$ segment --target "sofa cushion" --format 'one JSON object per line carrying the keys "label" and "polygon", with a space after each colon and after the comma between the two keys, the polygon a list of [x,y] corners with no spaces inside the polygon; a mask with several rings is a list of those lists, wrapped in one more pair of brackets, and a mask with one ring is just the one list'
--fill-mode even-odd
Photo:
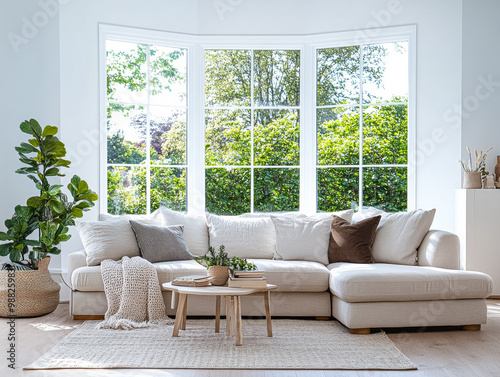
{"label": "sofa cushion", "polygon": [[273,257],[275,249],[275,238],[273,224],[270,218],[251,218],[232,216],[221,216],[210,214],[206,214],[210,237],[210,246],[218,250],[221,245],[225,245],[225,250],[230,258],[235,256],[241,258],[257,258],[270,259]]}
{"label": "sofa cushion", "polygon": [[435,214],[435,209],[429,211],[421,210],[393,213],[384,213],[379,224],[372,247],[373,256],[376,263],[387,263],[413,265],[417,265],[417,250],[426,234],[429,230]]}
{"label": "sofa cushion", "polygon": [[[290,260],[300,260],[317,262],[328,265],[328,250],[330,235],[330,228],[332,220],[332,213],[321,213],[313,216],[305,217],[299,217],[271,216],[276,236],[276,248],[275,259]],[[352,218],[353,210],[346,210],[334,214],[350,222]]]}
{"label": "sofa cushion", "polygon": [[[176,277],[191,275],[205,275],[208,273],[206,268],[202,266],[194,260],[187,260],[183,261],[175,261],[153,263],[158,275],[159,283],[161,284],[172,281]],[[101,266],[87,266],[75,269],[71,277],[71,282],[73,289],[80,291],[90,291],[95,292],[104,291],[104,286],[101,273]]]}
{"label": "sofa cushion", "polygon": [[185,213],[174,211],[164,207],[160,208],[162,219],[162,225],[168,226],[175,225],[183,225],[184,227],[183,236],[189,250],[192,254],[200,256],[205,255],[208,251],[209,245],[208,230],[204,214],[202,215],[189,215]]}
{"label": "sofa cushion", "polygon": [[339,217],[334,215],[332,220],[330,240],[328,254],[329,263],[341,262],[364,263],[374,263],[372,251],[372,245],[381,216],[377,216],[363,220],[353,224]]}
{"label": "sofa cushion", "polygon": [[411,266],[379,263],[371,264],[333,263],[328,266],[330,273],[329,283],[331,293],[347,302],[396,301],[408,301],[454,299],[486,298],[491,294],[493,286],[492,278],[483,273],[459,270],[451,270],[434,267]]}
{"label": "sofa cushion", "polygon": [[105,259],[119,260],[124,256],[132,257],[140,255],[139,247],[128,219],[123,217],[111,220],[103,221],[91,221],[89,222],[77,221],[76,226],[78,230],[87,255],[86,261],[88,266],[98,265]]}
{"label": "sofa cushion", "polygon": [[[328,280],[331,272],[323,265],[318,263],[305,261],[288,261],[253,259],[249,259],[249,261],[256,264],[258,269],[266,271],[265,275],[268,283],[277,285],[277,291],[317,292],[324,292],[328,290]],[[193,260],[180,261],[161,262],[153,264],[157,271],[160,284],[166,283],[180,276],[195,275],[206,275],[208,270]],[[78,268],[74,271],[71,277],[71,284],[74,289],[80,291],[104,291],[104,287],[101,272],[101,266],[88,266]]]}
{"label": "sofa cushion", "polygon": [[164,226],[148,225],[140,222],[129,220],[135,234],[142,258],[147,260],[152,263],[170,261],[192,259],[193,255],[189,251],[187,245],[183,237],[183,225]]}
{"label": "sofa cushion", "polygon": [[268,284],[277,284],[276,291],[319,292],[323,292],[328,290],[329,270],[322,264],[316,262],[306,261],[291,261],[275,260],[249,259],[248,261],[254,263],[259,270],[264,270],[266,279]]}

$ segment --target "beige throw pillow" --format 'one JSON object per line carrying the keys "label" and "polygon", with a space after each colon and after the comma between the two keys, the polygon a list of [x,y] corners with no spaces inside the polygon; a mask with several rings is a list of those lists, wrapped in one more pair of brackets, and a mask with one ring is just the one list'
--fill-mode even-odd
{"label": "beige throw pillow", "polygon": [[387,263],[409,265],[417,265],[417,250],[432,224],[436,210],[434,209],[428,211],[419,209],[414,211],[394,213],[384,213],[379,224],[372,247],[373,256],[376,263]]}
{"label": "beige throw pillow", "polygon": [[98,265],[105,259],[119,260],[124,256],[132,257],[141,255],[139,249],[135,236],[128,219],[124,218],[119,218],[105,221],[91,221],[89,222],[77,221],[76,226],[78,230],[87,255],[86,257],[87,265],[92,266]]}

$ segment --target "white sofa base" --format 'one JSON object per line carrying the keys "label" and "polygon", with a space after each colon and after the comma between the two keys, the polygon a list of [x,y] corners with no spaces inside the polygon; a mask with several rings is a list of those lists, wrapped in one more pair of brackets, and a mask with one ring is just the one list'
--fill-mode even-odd
{"label": "white sofa base", "polygon": [[487,308],[485,299],[438,300],[429,301],[365,302],[348,303],[332,295],[332,315],[348,328],[353,329],[408,327],[416,327],[423,328],[435,326],[457,326],[486,324],[487,319]]}
{"label": "white sofa base", "polygon": [[[272,316],[302,317],[330,317],[331,311],[330,293],[327,291],[318,293],[296,292],[271,292],[271,312]],[[104,292],[91,292],[71,291],[70,314],[77,317],[88,316],[92,317],[104,315],[107,309],[107,302]],[[188,301],[187,316],[215,316],[215,296],[189,296]],[[257,296],[250,296],[248,297],[242,296],[242,316],[265,316],[264,304],[263,297]],[[171,292],[162,292],[168,316],[175,315],[176,310],[171,308]],[[225,307],[224,300],[222,298],[221,313],[225,316]]]}

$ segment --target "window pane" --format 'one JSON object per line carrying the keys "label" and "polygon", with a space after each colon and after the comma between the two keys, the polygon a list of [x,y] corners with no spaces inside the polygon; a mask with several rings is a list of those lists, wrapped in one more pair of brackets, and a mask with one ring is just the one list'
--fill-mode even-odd
{"label": "window pane", "polygon": [[318,185],[317,183],[318,200],[317,205],[318,211],[325,211],[327,212],[343,210],[351,208],[353,203],[358,204],[359,200],[359,168],[317,168],[317,175]]}
{"label": "window pane", "polygon": [[147,79],[147,46],[143,44],[139,44],[113,41],[106,41],[107,87],[107,97],[109,101],[114,101],[130,103],[147,103],[147,93],[146,89]]}
{"label": "window pane", "polygon": [[[178,108],[151,107],[150,114],[151,150],[151,164],[176,165],[186,164],[186,111]],[[141,125],[145,125],[145,119],[141,119]]]}
{"label": "window pane", "polygon": [[206,211],[221,215],[235,215],[250,212],[250,205],[251,197],[250,195],[251,187],[250,183],[251,179],[250,169],[246,168],[231,169],[217,168],[207,168],[205,172],[206,204]]}
{"label": "window pane", "polygon": [[249,110],[206,110],[205,149],[206,165],[250,165],[251,143],[251,119]]}
{"label": "window pane", "polygon": [[174,168],[169,168],[151,167],[151,198],[150,203],[152,212],[162,206],[178,211],[186,211],[186,169]]}
{"label": "window pane", "polygon": [[108,110],[107,129],[107,161],[111,164],[140,164],[145,162],[146,154],[145,127],[141,128],[135,121],[135,119],[147,119],[145,108],[142,106],[125,106],[114,104],[109,104]]}
{"label": "window pane", "polygon": [[255,165],[273,165],[277,166],[290,165],[299,165],[299,135],[300,131],[299,110],[255,110],[254,143],[255,147],[254,154]]}
{"label": "window pane", "polygon": [[108,167],[107,174],[107,188],[108,198],[107,203],[108,209],[108,213],[117,215],[122,214],[146,214],[146,167]]}
{"label": "window pane", "polygon": [[269,106],[287,105],[292,106],[298,106],[300,102],[300,51],[296,50],[256,50],[254,53],[254,101],[256,105]]}
{"label": "window pane", "polygon": [[349,46],[349,47],[318,49],[317,52],[317,102],[318,106],[329,105],[337,105],[349,103],[359,103],[359,80],[360,50],[359,46]]}
{"label": "window pane", "polygon": [[299,208],[299,182],[300,176],[299,169],[285,168],[269,168],[267,169],[262,168],[254,170],[254,211],[262,212],[285,211],[297,211]]}
{"label": "window pane", "polygon": [[150,46],[150,103],[154,105],[186,106],[186,72],[187,58],[186,60],[187,51],[184,49]]}
{"label": "window pane", "polygon": [[396,101],[406,101],[408,96],[408,42],[398,42],[394,43],[367,45],[363,47],[363,102],[368,103]]}
{"label": "window pane", "polygon": [[239,105],[239,106],[250,105],[251,65],[251,51],[247,50],[205,50],[205,102],[207,106],[216,105],[222,106]]}
{"label": "window pane", "polygon": [[407,211],[407,168],[398,167],[388,168],[382,168],[374,167],[372,168],[363,168],[363,175],[364,179],[363,186],[363,206],[375,206],[389,212]]}
{"label": "window pane", "polygon": [[359,163],[359,138],[360,116],[358,107],[344,108],[317,109],[317,135],[318,165],[354,165]]}
{"label": "window pane", "polygon": [[390,106],[372,106],[364,108],[363,123],[363,135],[364,139],[363,150],[363,160],[364,164],[406,164],[408,160],[407,157],[407,136],[408,132],[407,125],[407,105],[392,105]]}

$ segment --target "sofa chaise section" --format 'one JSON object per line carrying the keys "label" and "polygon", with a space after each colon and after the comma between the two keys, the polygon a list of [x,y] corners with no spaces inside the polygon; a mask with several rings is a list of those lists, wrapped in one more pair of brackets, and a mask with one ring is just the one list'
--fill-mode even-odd
{"label": "sofa chaise section", "polygon": [[[438,231],[429,231],[419,250],[419,262],[427,264],[414,266],[378,263],[370,264],[336,263],[329,265],[330,273],[329,285],[332,296],[332,315],[354,332],[368,332],[369,328],[392,327],[468,326],[467,329],[479,329],[480,325],[486,323],[487,309],[485,299],[492,293],[493,281],[487,274],[477,272],[458,270],[459,252],[458,237],[450,233]],[[439,267],[429,266],[435,262]]]}

